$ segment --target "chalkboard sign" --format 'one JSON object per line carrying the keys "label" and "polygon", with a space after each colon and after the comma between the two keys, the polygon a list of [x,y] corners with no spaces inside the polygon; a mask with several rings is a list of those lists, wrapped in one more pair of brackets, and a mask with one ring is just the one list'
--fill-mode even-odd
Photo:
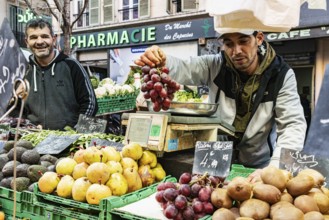
{"label": "chalkboard sign", "polygon": [[64,150],[70,145],[78,139],[80,135],[59,135],[61,136],[50,134],[42,141],[35,147],[39,154],[58,154],[62,152]]}
{"label": "chalkboard sign", "polygon": [[193,169],[193,174],[204,174],[206,171],[210,175],[216,176],[224,178],[228,176],[229,174],[232,155],[233,147],[233,141],[224,141],[212,142],[198,141],[196,142]]}
{"label": "chalkboard sign", "polygon": [[25,74],[27,63],[27,61],[22,52],[11,29],[10,25],[7,19],[5,18],[2,23],[0,30],[0,98],[1,102],[0,103],[0,117],[5,114],[9,101],[13,95],[13,87],[15,80],[19,78],[23,78]]}
{"label": "chalkboard sign", "polygon": [[122,151],[122,149],[124,146],[125,145],[121,143],[108,140],[96,138],[92,138],[94,139],[91,139],[89,146],[94,146],[96,142],[96,145],[105,146],[111,146],[115,148],[116,148],[117,151]]}
{"label": "chalkboard sign", "polygon": [[93,117],[90,117],[86,115],[81,114],[80,113],[78,122],[76,126],[76,129],[78,133],[104,133],[106,128],[107,122],[106,120]]}
{"label": "chalkboard sign", "polygon": [[[320,172],[326,179],[326,181],[329,177],[329,159],[327,158],[316,156],[313,154],[307,154],[302,151],[297,151],[289,149],[283,148],[281,150],[280,160],[280,164],[279,168],[282,169],[286,170],[291,172],[293,176],[296,176],[301,170],[311,168],[309,169],[314,169]],[[325,184],[328,185],[328,184],[325,180]]]}
{"label": "chalkboard sign", "polygon": [[314,112],[312,116],[311,123],[303,151],[306,153],[313,154],[322,157],[329,157],[329,149],[328,151],[329,143],[329,104],[328,100],[329,90],[329,65],[327,65],[319,95],[319,96]]}

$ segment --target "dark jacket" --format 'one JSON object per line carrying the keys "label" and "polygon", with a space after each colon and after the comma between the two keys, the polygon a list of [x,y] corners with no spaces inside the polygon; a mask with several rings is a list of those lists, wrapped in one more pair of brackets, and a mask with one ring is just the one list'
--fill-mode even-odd
{"label": "dark jacket", "polygon": [[77,123],[79,114],[84,114],[89,116],[93,116],[97,113],[98,107],[96,98],[88,74],[78,61],[63,54],[56,51],[56,55],[53,61],[46,67],[40,67],[35,61],[33,55],[30,56],[30,67],[27,73],[26,78],[30,84],[30,93],[27,99],[24,114],[27,119],[31,120],[32,123],[38,125],[42,125],[44,129],[61,130],[66,126],[74,127]]}
{"label": "dark jacket", "polygon": [[[252,102],[251,116],[241,140],[236,147],[239,151],[239,163],[249,167],[264,167],[270,163],[277,166],[280,155],[281,148],[288,148],[301,151],[303,148],[305,135],[306,125],[302,107],[298,95],[295,75],[292,69],[287,66],[281,58],[277,56],[266,70],[262,74],[263,76],[259,83],[259,87],[256,93],[252,95]],[[209,86],[209,101],[212,103],[218,101],[219,105],[217,115],[223,122],[233,125],[237,112],[235,89],[235,74],[224,66],[225,61],[222,53],[214,55],[208,55],[196,57],[192,57],[188,60],[182,60],[171,56],[167,56],[167,66],[169,67],[172,78],[185,85],[205,85]],[[273,131],[276,131],[277,137],[271,135]],[[216,100],[217,93],[219,98]]]}

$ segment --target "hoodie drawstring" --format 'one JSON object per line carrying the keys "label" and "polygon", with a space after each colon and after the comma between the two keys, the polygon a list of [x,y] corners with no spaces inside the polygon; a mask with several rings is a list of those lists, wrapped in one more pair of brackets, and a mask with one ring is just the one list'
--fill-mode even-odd
{"label": "hoodie drawstring", "polygon": [[34,85],[34,92],[37,92],[37,87],[36,72],[36,67],[37,66],[33,65],[33,71]]}
{"label": "hoodie drawstring", "polygon": [[54,76],[55,74],[54,70],[55,64],[55,62],[54,62],[51,69],[52,73],[51,75]]}

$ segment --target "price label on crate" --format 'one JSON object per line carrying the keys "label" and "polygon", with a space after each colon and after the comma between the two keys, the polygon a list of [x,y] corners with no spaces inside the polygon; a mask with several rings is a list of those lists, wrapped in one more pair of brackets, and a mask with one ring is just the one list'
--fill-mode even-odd
{"label": "price label on crate", "polygon": [[76,126],[76,129],[78,133],[104,133],[106,129],[107,122],[106,120],[88,116],[80,114],[78,122]]}
{"label": "price label on crate", "polygon": [[224,178],[228,176],[230,168],[232,154],[233,148],[233,141],[220,141],[212,142],[200,141],[196,141],[193,169],[193,174],[204,174],[206,171],[210,175],[216,176]]}
{"label": "price label on crate", "polygon": [[321,158],[318,154],[317,156],[300,151],[291,150],[291,149],[282,148],[281,151],[279,168],[282,169],[286,170],[291,172],[293,176],[296,176],[301,170],[308,169],[308,168],[316,170],[322,174],[325,178],[325,183],[326,187],[328,185],[329,171],[329,159],[327,158]]}

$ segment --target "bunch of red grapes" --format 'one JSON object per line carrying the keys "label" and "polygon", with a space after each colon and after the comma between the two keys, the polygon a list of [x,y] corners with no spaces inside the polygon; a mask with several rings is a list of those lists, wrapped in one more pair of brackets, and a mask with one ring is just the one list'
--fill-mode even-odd
{"label": "bunch of red grapes", "polygon": [[159,183],[155,197],[160,204],[163,209],[163,213],[168,219],[181,220],[190,220],[199,219],[207,215],[212,215],[215,209],[211,202],[211,193],[215,187],[220,187],[221,182],[220,178],[212,176],[202,175],[204,176],[197,175],[193,175],[187,172],[180,175],[178,183],[169,182],[165,182]]}
{"label": "bunch of red grapes", "polygon": [[153,106],[153,111],[158,112],[161,110],[168,110],[170,106],[171,102],[174,97],[174,93],[180,89],[180,84],[171,79],[169,75],[168,76],[169,70],[167,67],[156,68],[152,68],[146,65],[141,68],[142,74],[142,80],[143,82],[141,86],[141,90],[144,94],[144,99],[151,99]]}

